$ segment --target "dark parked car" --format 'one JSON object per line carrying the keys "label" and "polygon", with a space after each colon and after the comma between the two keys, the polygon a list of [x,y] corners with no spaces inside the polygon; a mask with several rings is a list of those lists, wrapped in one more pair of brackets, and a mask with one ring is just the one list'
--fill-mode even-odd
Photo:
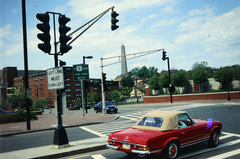
{"label": "dark parked car", "polygon": [[[90,105],[87,105],[87,109],[90,109]],[[84,109],[86,109],[86,105],[84,105]]]}
{"label": "dark parked car", "polygon": [[78,105],[74,105],[73,107],[73,110],[80,110],[80,105],[76,104]]}
{"label": "dark parked car", "polygon": [[16,113],[18,112],[14,112],[6,111],[1,108],[0,109],[0,114],[4,114],[3,115],[5,114]]}
{"label": "dark parked car", "polygon": [[[108,114],[109,113],[117,113],[118,109],[117,106],[113,105],[111,102],[107,101],[105,101],[105,108]],[[95,113],[102,112],[102,107],[103,109],[102,102],[98,102],[94,107],[94,111],[97,112]]]}

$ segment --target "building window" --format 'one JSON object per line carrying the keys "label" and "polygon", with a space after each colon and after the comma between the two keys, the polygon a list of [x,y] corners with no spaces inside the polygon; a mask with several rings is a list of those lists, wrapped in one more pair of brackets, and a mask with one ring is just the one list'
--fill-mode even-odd
{"label": "building window", "polygon": [[66,84],[65,86],[70,87],[70,84]]}
{"label": "building window", "polygon": [[39,84],[37,83],[33,84],[36,86]]}
{"label": "building window", "polygon": [[38,91],[38,88],[35,88],[35,91]]}
{"label": "building window", "polygon": [[37,81],[37,78],[35,78],[34,81]]}
{"label": "building window", "polygon": [[81,89],[76,89],[76,92],[80,92]]}
{"label": "building window", "polygon": [[67,95],[67,98],[71,98],[71,95]]}
{"label": "building window", "polygon": [[75,84],[76,87],[80,87],[82,85],[80,84]]}
{"label": "building window", "polygon": [[94,88],[94,91],[97,91],[97,88]]}
{"label": "building window", "polygon": [[43,80],[44,78],[45,77],[40,77],[40,80]]}
{"label": "building window", "polygon": [[49,91],[49,94],[52,94],[52,91]]}
{"label": "building window", "polygon": [[67,82],[71,81],[69,80],[71,79],[66,79]]}
{"label": "building window", "polygon": [[41,92],[41,95],[44,95],[44,92]]}
{"label": "building window", "polygon": [[49,99],[52,100],[52,97],[50,95]]}
{"label": "building window", "polygon": [[35,95],[38,95],[38,93],[35,93]]}
{"label": "building window", "polygon": [[42,85],[44,85],[44,82],[39,83]]}

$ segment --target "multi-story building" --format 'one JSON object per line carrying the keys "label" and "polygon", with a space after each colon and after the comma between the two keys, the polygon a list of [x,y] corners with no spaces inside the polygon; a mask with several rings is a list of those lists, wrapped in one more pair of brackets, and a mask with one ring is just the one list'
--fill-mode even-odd
{"label": "multi-story building", "polygon": [[[83,86],[81,86],[81,81],[74,81],[73,78],[73,68],[71,67],[66,67],[67,76],[65,79],[65,89],[67,106],[69,106],[75,102],[77,98],[82,98],[81,89],[84,89],[84,92],[88,92],[91,93],[96,92],[98,96],[100,101],[101,101],[100,96],[101,98],[101,84],[100,86],[101,80],[99,79],[90,79],[85,82],[83,82]],[[49,96],[50,100],[52,100],[52,106],[56,105],[55,104],[56,96],[56,91],[54,90],[48,90],[47,83],[47,79],[46,70],[42,70],[44,71],[40,71],[30,74],[29,75],[29,89],[31,89],[32,93],[32,100],[35,101],[37,97],[38,98],[42,98],[42,99],[48,96]],[[118,90],[119,89],[118,82],[116,81],[107,81],[108,86],[108,90],[105,94],[106,101],[110,99],[109,93],[114,90]],[[23,84],[23,80],[24,80],[23,76],[19,77],[15,77],[14,79],[14,83],[17,84],[18,83]]]}

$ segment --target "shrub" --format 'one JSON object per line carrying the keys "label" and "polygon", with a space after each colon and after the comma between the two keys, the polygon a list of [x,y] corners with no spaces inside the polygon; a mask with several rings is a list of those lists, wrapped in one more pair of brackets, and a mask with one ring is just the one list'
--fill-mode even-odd
{"label": "shrub", "polygon": [[[7,114],[3,115],[4,114],[0,115],[0,124],[2,123],[6,123],[19,122],[26,121],[26,112],[22,109],[18,109],[18,112],[16,113]],[[38,119],[36,115],[37,114],[31,111],[30,112],[30,119],[32,120],[36,120]]]}

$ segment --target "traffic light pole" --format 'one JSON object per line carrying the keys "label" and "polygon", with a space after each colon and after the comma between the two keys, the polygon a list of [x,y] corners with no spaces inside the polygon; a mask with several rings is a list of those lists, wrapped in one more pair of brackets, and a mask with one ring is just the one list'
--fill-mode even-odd
{"label": "traffic light pole", "polygon": [[102,79],[101,82],[102,96],[102,106],[103,106],[102,110],[102,114],[106,115],[104,114],[106,114],[105,103],[105,94],[103,84],[103,58],[99,59],[101,60],[101,75]]}
{"label": "traffic light pole", "polygon": [[[58,124],[56,128],[54,133],[53,146],[54,148],[58,148],[69,147],[69,143],[66,131],[62,124],[62,116],[61,118],[62,112],[62,103],[61,101],[62,99],[60,90],[56,90],[57,101],[57,118]],[[53,14],[53,18],[54,34],[54,45],[55,51],[54,55],[55,67],[58,67],[58,57],[57,48],[56,35],[55,18],[55,14],[59,14],[57,13],[51,13]]]}
{"label": "traffic light pole", "polygon": [[169,57],[166,58],[168,62],[168,67],[169,81],[169,85],[170,93],[170,97],[171,103],[173,103],[172,98],[172,88],[171,79],[170,70]]}

